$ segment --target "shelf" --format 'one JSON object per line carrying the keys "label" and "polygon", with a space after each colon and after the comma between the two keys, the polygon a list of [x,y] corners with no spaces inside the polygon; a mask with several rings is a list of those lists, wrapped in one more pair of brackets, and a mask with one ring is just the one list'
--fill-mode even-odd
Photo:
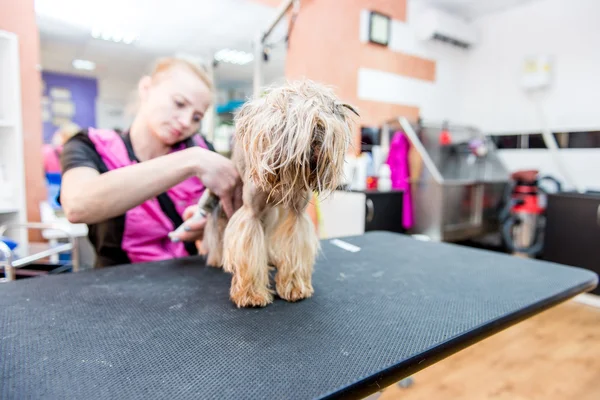
{"label": "shelf", "polygon": [[[26,183],[24,172],[25,164],[23,137],[23,132],[21,124],[22,116],[22,103],[20,97],[21,90],[19,46],[18,36],[12,32],[0,30],[0,161],[0,165],[6,165],[6,171],[0,171],[0,175],[8,174],[8,177],[14,185],[14,196],[7,196],[6,188],[0,187],[0,225],[7,223],[25,223],[27,207],[24,190]],[[28,234],[27,230],[11,231],[8,237],[21,245],[26,245],[28,241]],[[5,176],[0,176],[0,182],[4,180]]]}

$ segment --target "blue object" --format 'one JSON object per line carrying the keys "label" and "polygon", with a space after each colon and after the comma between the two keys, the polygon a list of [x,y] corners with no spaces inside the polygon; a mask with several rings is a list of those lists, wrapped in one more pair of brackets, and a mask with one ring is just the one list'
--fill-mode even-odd
{"label": "blue object", "polygon": [[6,237],[0,237],[0,241],[6,244],[12,252],[17,246],[18,248],[18,243]]}
{"label": "blue object", "polygon": [[62,178],[60,173],[46,173],[47,189],[48,196],[47,200],[53,209],[59,209],[62,207],[58,204],[57,200],[60,190]]}
{"label": "blue object", "polygon": [[61,252],[63,253],[59,253],[58,257],[60,262],[71,262],[72,258],[71,256],[71,252]]}
{"label": "blue object", "polygon": [[216,110],[217,113],[221,113],[232,112],[243,105],[245,101],[241,100],[233,100],[223,104],[217,105]]}
{"label": "blue object", "polygon": [[59,173],[46,173],[46,178],[49,184],[60,185],[61,183],[61,174]]}

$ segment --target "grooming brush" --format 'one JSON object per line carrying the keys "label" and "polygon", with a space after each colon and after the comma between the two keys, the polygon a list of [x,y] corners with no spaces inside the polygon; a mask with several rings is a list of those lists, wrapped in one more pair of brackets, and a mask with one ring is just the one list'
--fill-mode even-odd
{"label": "grooming brush", "polygon": [[[208,189],[205,189],[197,204],[197,208],[192,217],[187,221],[195,221],[204,218],[214,210],[218,206],[219,202],[219,198]],[[175,231],[168,234],[172,241],[176,238],[173,236],[185,231],[185,223],[178,227]]]}

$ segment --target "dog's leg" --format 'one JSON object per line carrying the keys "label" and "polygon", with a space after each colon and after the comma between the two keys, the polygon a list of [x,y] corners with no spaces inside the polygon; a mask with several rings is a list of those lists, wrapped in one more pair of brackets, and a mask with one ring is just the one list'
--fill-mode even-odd
{"label": "dog's leg", "polygon": [[233,273],[232,284],[230,292],[231,298],[238,307],[265,306],[273,301],[273,294],[269,287],[269,279],[266,240],[261,218],[266,207],[266,196],[256,191],[252,184],[244,184],[244,205],[236,211],[225,228],[224,235],[223,267],[225,271]]}
{"label": "dog's leg", "polygon": [[227,225],[227,218],[220,204],[208,215],[203,237],[202,244],[203,252],[207,254],[207,266],[220,267],[223,265],[223,237],[225,228]]}
{"label": "dog's leg", "polygon": [[277,269],[276,280],[276,288],[279,296],[288,301],[297,301],[309,297],[313,294],[312,279],[313,268],[319,247],[319,241],[313,225],[305,210],[301,211],[289,210],[279,208],[279,219],[274,222],[274,226],[269,226],[269,257]]}

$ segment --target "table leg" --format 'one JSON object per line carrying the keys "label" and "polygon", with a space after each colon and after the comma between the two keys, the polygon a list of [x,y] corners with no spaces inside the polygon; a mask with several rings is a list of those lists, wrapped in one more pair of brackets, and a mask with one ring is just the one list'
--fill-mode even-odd
{"label": "table leg", "polygon": [[73,272],[79,272],[80,268],[80,256],[79,247],[80,243],[78,238],[77,237],[73,237],[71,241],[72,245],[71,253],[72,271]]}
{"label": "table leg", "polygon": [[[59,261],[59,256],[58,254],[54,254],[50,256],[50,262],[53,263],[58,263]],[[58,240],[56,239],[50,239],[49,242],[50,247],[52,248],[57,246],[58,244]]]}
{"label": "table leg", "polygon": [[414,384],[414,380],[412,377],[408,377],[398,382],[398,385],[402,388],[407,388],[413,385]]}

